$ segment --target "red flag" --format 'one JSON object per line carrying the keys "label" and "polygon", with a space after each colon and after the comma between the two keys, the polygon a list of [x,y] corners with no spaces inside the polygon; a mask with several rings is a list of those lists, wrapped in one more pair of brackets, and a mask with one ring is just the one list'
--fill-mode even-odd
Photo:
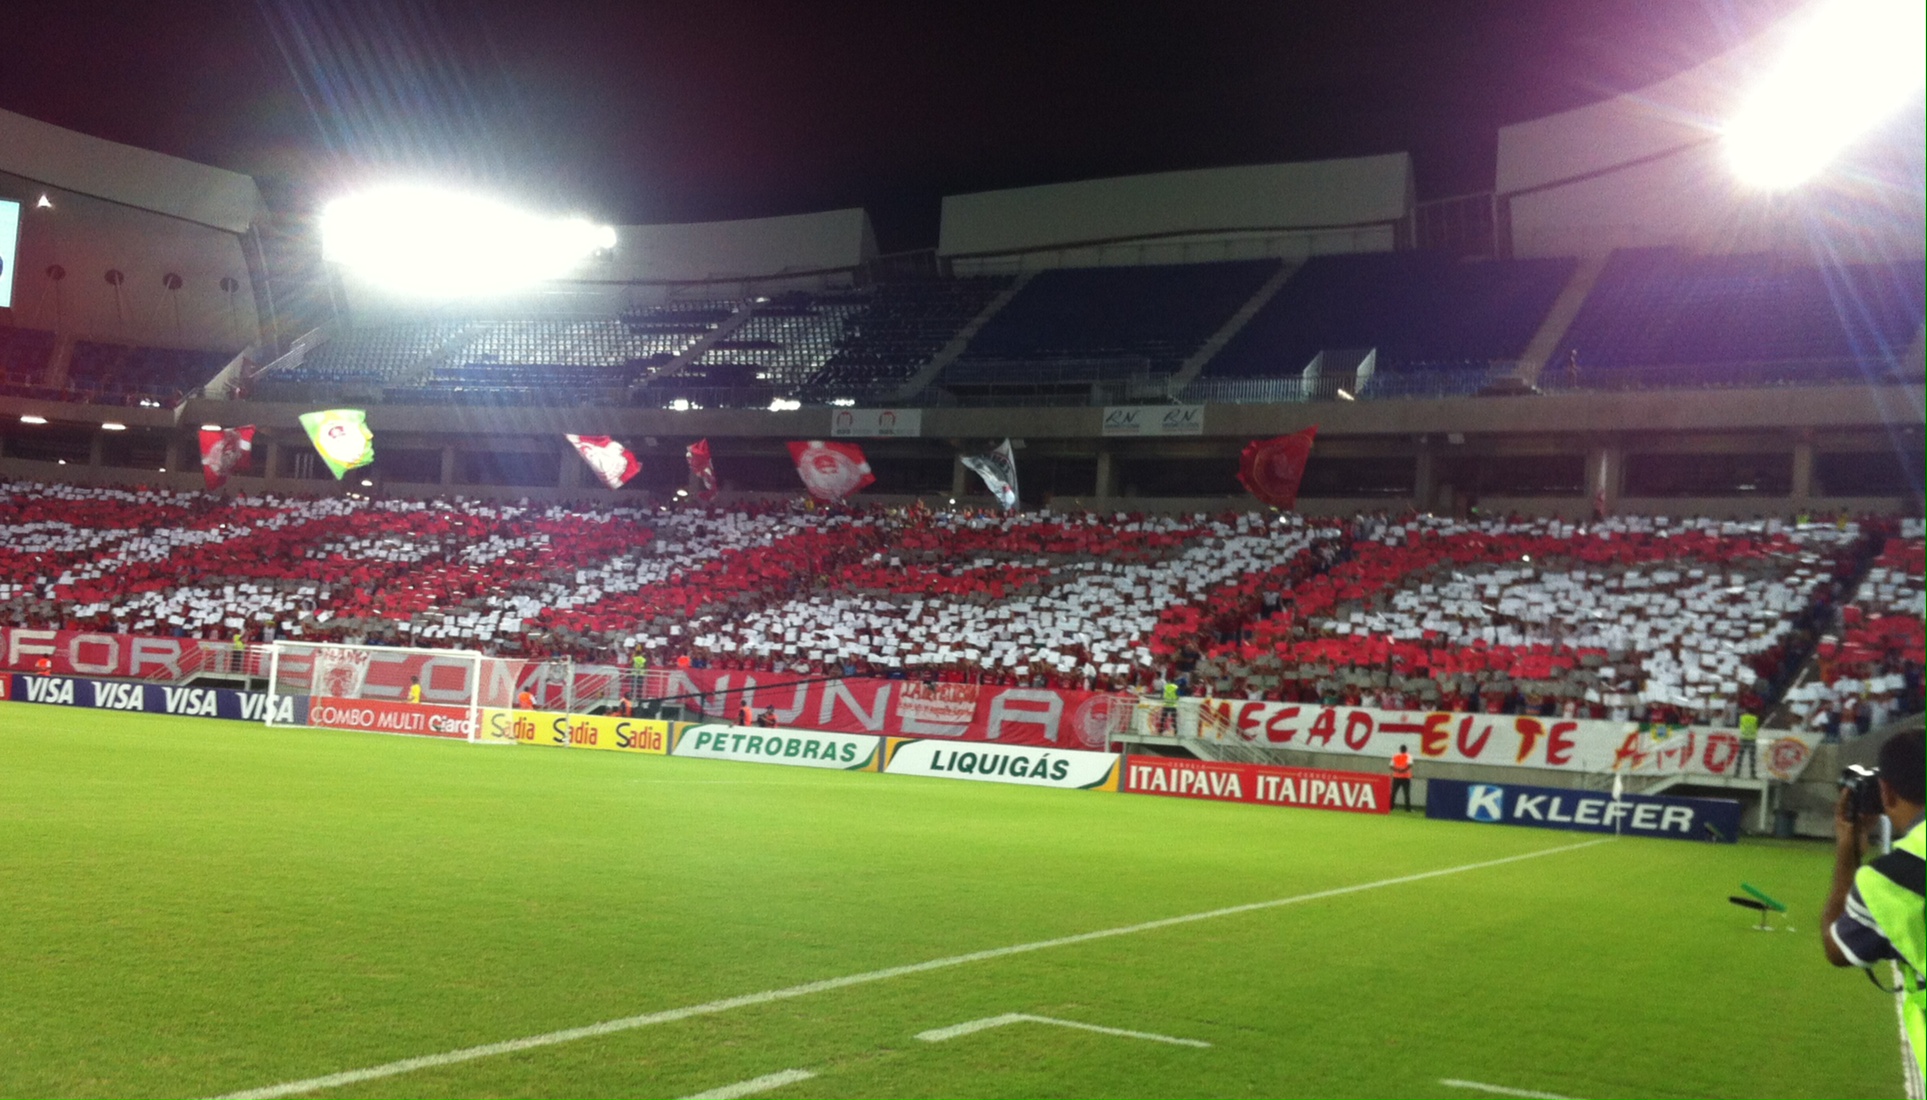
{"label": "red flag", "polygon": [[787,443],[799,476],[812,496],[828,502],[839,501],[873,483],[875,479],[860,447],[853,444],[838,442],[810,441]]}
{"label": "red flag", "polygon": [[710,449],[706,438],[688,446],[686,454],[691,476],[699,487],[697,498],[705,503],[712,501],[718,493],[718,483],[711,458]]}
{"label": "red flag", "polygon": [[226,429],[202,429],[199,434],[201,458],[206,487],[211,491],[223,487],[230,475],[248,469],[255,427],[250,425]]}
{"label": "red flag", "polygon": [[588,436],[565,433],[565,437],[574,447],[607,488],[618,489],[641,471],[641,465],[632,452],[607,436]]}
{"label": "red flag", "polygon": [[1294,508],[1306,464],[1317,429],[1316,425],[1291,435],[1250,442],[1242,452],[1238,480],[1251,494],[1267,505],[1283,509]]}

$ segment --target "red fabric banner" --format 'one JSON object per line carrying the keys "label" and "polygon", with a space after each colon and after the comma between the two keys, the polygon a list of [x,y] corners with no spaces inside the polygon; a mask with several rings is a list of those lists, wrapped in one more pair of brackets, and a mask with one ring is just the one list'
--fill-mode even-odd
{"label": "red fabric banner", "polygon": [[1260,765],[1168,757],[1128,756],[1122,788],[1125,792],[1354,812],[1382,814],[1390,810],[1390,779],[1388,775]]}
{"label": "red fabric banner", "polygon": [[631,451],[608,436],[593,436],[565,434],[565,438],[570,442],[602,483],[609,489],[618,489],[641,472],[641,465]]}
{"label": "red fabric banner", "polygon": [[1288,510],[1294,507],[1308,458],[1317,430],[1316,425],[1297,433],[1249,443],[1242,451],[1238,479],[1247,491],[1266,505]]}
{"label": "red fabric banner", "polygon": [[210,490],[220,489],[232,475],[249,468],[255,427],[249,425],[227,429],[202,429],[199,434],[202,467],[206,486]]}
{"label": "red fabric banner", "polygon": [[838,502],[873,483],[875,479],[861,448],[854,444],[832,441],[791,442],[787,444],[799,476],[812,497],[828,502]]}
{"label": "red fabric banner", "polygon": [[699,488],[696,495],[698,500],[705,503],[712,501],[718,493],[718,484],[707,439],[702,439],[686,448],[686,455],[691,475]]}
{"label": "red fabric banner", "polygon": [[472,731],[471,711],[465,707],[440,705],[399,703],[317,696],[312,699],[308,713],[310,726],[466,740]]}
{"label": "red fabric banner", "polygon": [[746,706],[754,715],[773,708],[778,727],[853,733],[982,741],[1068,749],[1105,750],[1110,736],[1128,730],[1136,698],[1113,693],[981,685],[965,690],[941,691],[968,685],[938,685],[938,692],[914,681],[864,678],[806,682],[792,674],[682,669],[668,672],[665,695],[701,697],[683,702],[698,703],[705,714],[732,720]]}

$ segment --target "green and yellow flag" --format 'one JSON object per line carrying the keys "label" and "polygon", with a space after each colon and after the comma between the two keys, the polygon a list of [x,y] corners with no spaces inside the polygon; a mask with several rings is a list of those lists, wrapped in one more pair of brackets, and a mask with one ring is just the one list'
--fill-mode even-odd
{"label": "green and yellow flag", "polygon": [[299,419],[317,450],[337,479],[341,479],[347,470],[367,465],[373,462],[372,432],[367,428],[365,411],[356,409],[335,409],[302,414]]}

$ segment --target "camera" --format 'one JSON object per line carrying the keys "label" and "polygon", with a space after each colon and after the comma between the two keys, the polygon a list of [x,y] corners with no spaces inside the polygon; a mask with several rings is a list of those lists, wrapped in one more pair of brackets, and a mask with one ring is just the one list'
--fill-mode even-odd
{"label": "camera", "polygon": [[1853,812],[1856,817],[1863,818],[1880,814],[1884,811],[1879,782],[1879,769],[1856,764],[1849,764],[1844,768],[1838,781],[1839,788],[1844,791],[1851,791]]}

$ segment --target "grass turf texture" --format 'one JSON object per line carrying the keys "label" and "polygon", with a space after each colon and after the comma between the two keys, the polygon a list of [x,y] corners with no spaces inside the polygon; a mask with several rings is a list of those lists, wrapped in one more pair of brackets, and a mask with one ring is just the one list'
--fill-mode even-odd
{"label": "grass turf texture", "polygon": [[[863,971],[1537,851],[1587,839],[1568,833],[595,752],[553,751],[0,703],[0,1094],[209,1094],[260,1086]],[[1438,1083],[1450,1077],[1575,1096],[1894,1096],[1901,1090],[1892,1000],[1824,964],[1811,927],[1829,866],[1822,846],[1761,841],[1732,847],[1624,838],[1524,862],[953,968],[356,1085],[329,1095],[677,1096],[796,1067],[819,1075],[768,1096],[1475,1096]],[[1205,1040],[1205,1051],[1023,1023],[931,1045],[915,1033],[1012,1011]],[[1725,899],[1743,877],[1794,903],[1798,934],[1757,934]]]}

